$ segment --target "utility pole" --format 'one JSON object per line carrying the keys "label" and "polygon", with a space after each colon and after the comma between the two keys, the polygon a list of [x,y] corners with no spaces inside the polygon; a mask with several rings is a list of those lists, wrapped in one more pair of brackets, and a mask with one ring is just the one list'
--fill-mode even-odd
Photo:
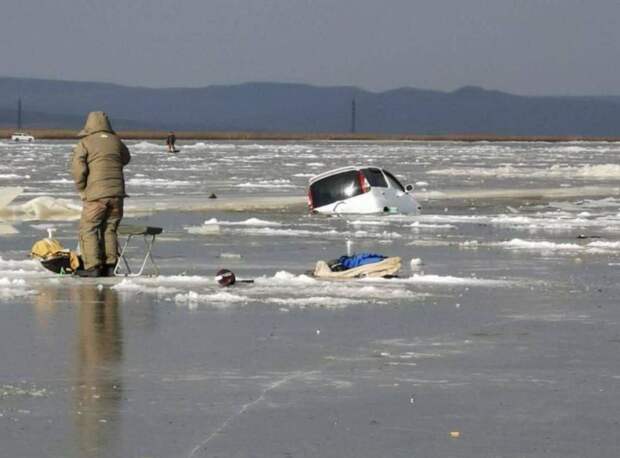
{"label": "utility pole", "polygon": [[21,98],[18,98],[18,104],[17,123],[17,128],[18,132],[21,131],[22,121],[22,105]]}
{"label": "utility pole", "polygon": [[353,98],[351,104],[351,133],[354,134],[356,133],[356,102],[355,98]]}

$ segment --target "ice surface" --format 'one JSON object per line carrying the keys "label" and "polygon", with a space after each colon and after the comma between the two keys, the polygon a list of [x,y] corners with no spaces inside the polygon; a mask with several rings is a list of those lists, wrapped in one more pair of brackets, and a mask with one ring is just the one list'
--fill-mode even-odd
{"label": "ice surface", "polygon": [[[181,153],[169,156],[162,142],[129,142],[133,157],[126,171],[128,182],[125,223],[165,227],[153,251],[162,273],[159,277],[86,279],[56,277],[26,256],[31,246],[52,223],[65,246],[75,247],[81,205],[66,168],[72,142],[40,142],[30,146],[0,145],[2,184],[24,189],[0,216],[16,230],[0,238],[0,387],[1,448],[11,456],[337,456],[410,456],[412,448],[424,456],[477,456],[487,448],[502,456],[538,456],[541,450],[559,456],[617,456],[618,369],[617,356],[620,237],[620,193],[616,166],[620,143],[298,142],[180,142]],[[308,176],[336,167],[362,163],[377,164],[433,192],[413,192],[423,201],[424,213],[418,216],[326,217],[308,214],[304,196]],[[353,240],[355,250],[379,252],[404,259],[400,278],[323,282],[306,275],[318,259],[330,260],[346,253],[346,240]],[[231,267],[240,279],[255,279],[223,289],[213,280],[217,269]],[[458,441],[449,437],[449,431],[462,431]],[[429,173],[450,169],[463,171],[455,174]],[[566,415],[576,409],[589,415]]]}
{"label": "ice surface", "polygon": [[255,303],[272,304],[294,308],[315,307],[329,309],[338,309],[353,305],[373,303],[382,304],[396,303],[404,299],[418,301],[423,299],[428,294],[410,290],[407,285],[420,284],[440,286],[466,285],[471,286],[498,287],[510,285],[510,282],[477,278],[416,274],[411,277],[386,280],[378,279],[365,279],[345,281],[330,281],[320,280],[304,275],[297,275],[281,270],[273,276],[264,276],[256,278],[252,284],[225,291],[217,289],[202,293],[195,290],[175,295],[174,301],[196,308],[199,304],[221,308],[233,305]]}
{"label": "ice surface", "polygon": [[588,178],[599,179],[620,178],[620,165],[614,164],[602,164],[592,165],[588,164],[580,166],[565,166],[555,164],[545,169],[508,165],[494,168],[485,168],[479,167],[467,168],[461,167],[436,170],[431,170],[427,172],[430,175],[466,176],[516,177],[524,177],[541,179],[550,178]]}
{"label": "ice surface", "polygon": [[9,224],[4,223],[0,223],[0,236],[14,235],[18,233],[19,233],[18,229],[13,226]]}
{"label": "ice surface", "polygon": [[560,243],[549,241],[538,241],[517,239],[513,239],[505,242],[499,242],[495,244],[497,246],[517,250],[522,250],[546,252],[550,251],[567,252],[588,252],[592,253],[613,252],[620,254],[620,242],[596,241],[585,244],[569,243]]}
{"label": "ice surface", "polygon": [[23,188],[16,186],[14,187],[0,187],[0,211],[6,207],[18,196],[23,192]]}
{"label": "ice surface", "polygon": [[213,225],[215,224],[223,226],[281,226],[281,223],[277,222],[264,220],[257,218],[249,218],[245,220],[239,221],[220,221],[216,218],[212,218],[202,223],[205,225]]}
{"label": "ice surface", "polygon": [[412,276],[408,277],[392,279],[364,279],[359,281],[367,282],[380,283],[388,282],[410,284],[433,285],[439,286],[444,285],[458,285],[473,286],[496,287],[504,287],[515,283],[505,280],[500,280],[471,277],[461,277],[449,275],[421,274],[414,273]]}
{"label": "ice surface", "polygon": [[151,286],[147,284],[137,282],[126,279],[122,279],[118,284],[111,286],[111,288],[119,291],[128,292],[138,292],[143,293],[154,294],[160,296],[167,294],[175,293],[179,291],[177,288],[171,287],[161,286],[163,285],[155,286]]}
{"label": "ice surface", "polygon": [[[293,308],[309,308],[340,309],[348,306],[372,303],[386,305],[404,300],[419,301],[427,297],[428,293],[412,291],[408,286],[418,284],[441,286],[467,285],[472,286],[507,286],[510,282],[475,278],[434,275],[415,274],[409,277],[388,280],[376,279],[365,279],[345,281],[330,281],[320,280],[304,275],[298,275],[283,270],[271,276],[262,276],[255,279],[254,283],[223,289],[217,285],[212,277],[202,276],[170,276],[166,275],[150,278],[119,278],[113,283],[95,279],[93,284],[109,284],[110,288],[122,294],[134,295],[145,294],[170,299],[177,303],[195,309],[200,305],[217,308],[226,308],[232,306],[244,306],[250,304],[268,304]],[[0,294],[6,298],[29,294],[35,290],[34,285],[29,282],[28,275],[23,276],[17,271],[13,271],[14,278],[0,278]]]}
{"label": "ice surface", "polygon": [[515,200],[542,199],[547,200],[591,197],[620,196],[620,188],[616,185],[609,185],[607,186],[575,186],[570,188],[556,187],[541,188],[529,186],[525,188],[512,188],[506,187],[498,189],[496,188],[482,189],[478,188],[469,189],[421,192],[415,194],[421,201],[444,200],[460,200],[481,201],[498,199],[505,200]]}
{"label": "ice surface", "polygon": [[22,220],[73,220],[79,218],[81,210],[81,205],[75,201],[64,199],[58,199],[46,196],[42,196],[30,200],[24,203],[11,205],[0,210],[0,216],[13,221]]}
{"label": "ice surface", "polygon": [[457,227],[451,224],[435,224],[423,223],[419,221],[414,221],[410,226],[411,228],[418,229],[454,229]]}
{"label": "ice surface", "polygon": [[198,183],[194,182],[185,180],[172,180],[160,178],[130,178],[127,182],[127,186],[138,186],[153,187],[162,188],[160,187],[170,188],[190,186],[194,186]]}
{"label": "ice surface", "polygon": [[270,189],[277,188],[291,188],[296,187],[287,179],[278,179],[274,180],[263,180],[253,183],[243,183],[236,185],[240,188],[266,188]]}

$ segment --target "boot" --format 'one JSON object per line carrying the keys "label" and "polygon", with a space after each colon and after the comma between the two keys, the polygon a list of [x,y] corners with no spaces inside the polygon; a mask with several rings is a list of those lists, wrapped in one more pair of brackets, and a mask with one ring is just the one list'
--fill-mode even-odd
{"label": "boot", "polygon": [[97,278],[102,276],[101,272],[101,268],[98,266],[85,270],[84,269],[80,269],[76,271],[76,275],[83,278]]}
{"label": "boot", "polygon": [[101,270],[102,276],[107,277],[113,277],[115,276],[114,272],[116,265],[116,263],[112,264],[105,264]]}

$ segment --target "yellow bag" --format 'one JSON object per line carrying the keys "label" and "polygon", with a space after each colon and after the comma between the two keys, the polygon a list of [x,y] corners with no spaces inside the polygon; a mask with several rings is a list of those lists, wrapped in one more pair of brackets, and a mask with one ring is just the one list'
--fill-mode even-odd
{"label": "yellow bag", "polygon": [[55,239],[46,238],[35,242],[31,250],[31,257],[36,258],[40,260],[46,260],[52,257],[58,256],[60,254],[66,251],[60,242]]}
{"label": "yellow bag", "polygon": [[31,250],[31,257],[41,261],[44,267],[57,273],[61,270],[75,272],[80,266],[80,258],[75,252],[65,249],[57,239],[46,238],[35,242]]}

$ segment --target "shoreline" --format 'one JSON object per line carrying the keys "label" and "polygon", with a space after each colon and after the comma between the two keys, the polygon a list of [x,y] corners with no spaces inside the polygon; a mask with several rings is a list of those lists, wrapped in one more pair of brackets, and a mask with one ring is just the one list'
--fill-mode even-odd
{"label": "shoreline", "polygon": [[[216,132],[174,131],[178,140],[248,141],[254,140],[277,141],[390,141],[438,141],[479,142],[483,141],[492,142],[560,142],[583,141],[616,142],[620,141],[620,137],[602,136],[543,136],[527,136],[480,134],[451,134],[435,135],[413,134],[333,133],[296,133],[274,132]],[[36,139],[49,140],[76,140],[78,130],[33,128],[22,130],[35,136]],[[138,130],[116,131],[121,138],[129,140],[165,140],[168,134],[166,131]],[[11,128],[0,128],[0,139],[7,140],[15,130]]]}

